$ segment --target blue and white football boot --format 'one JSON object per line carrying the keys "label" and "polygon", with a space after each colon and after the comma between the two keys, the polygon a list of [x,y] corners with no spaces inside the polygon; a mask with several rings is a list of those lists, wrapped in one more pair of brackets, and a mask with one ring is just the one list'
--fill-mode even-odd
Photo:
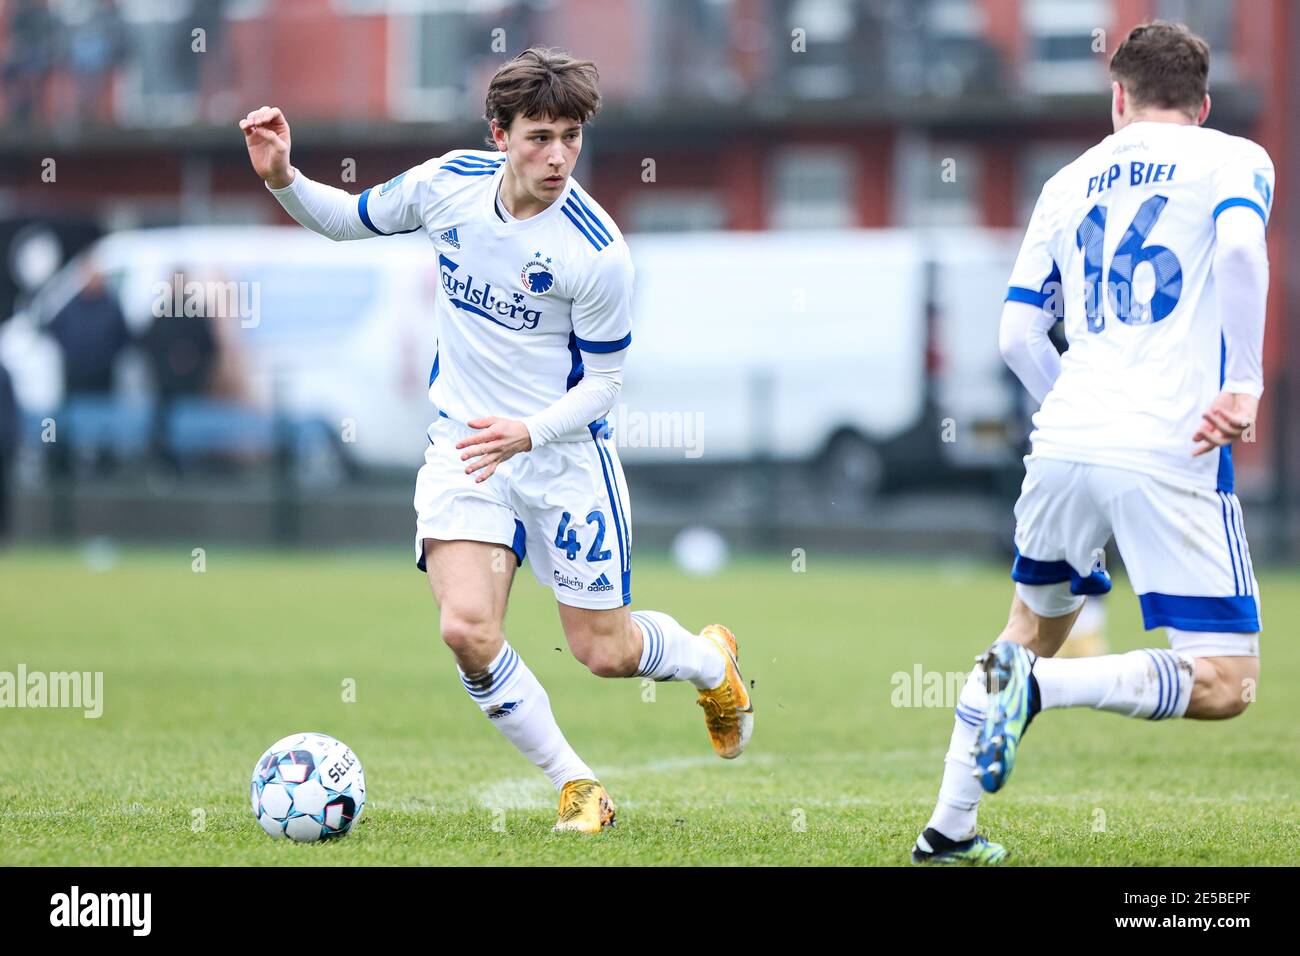
{"label": "blue and white football boot", "polygon": [[1037,710],[1036,689],[1031,672],[1036,656],[1021,645],[1006,641],[996,641],[981,659],[987,683],[988,701],[986,718],[979,731],[973,751],[976,765],[973,773],[986,792],[992,793],[1002,789],[1012,772],[1022,737]]}

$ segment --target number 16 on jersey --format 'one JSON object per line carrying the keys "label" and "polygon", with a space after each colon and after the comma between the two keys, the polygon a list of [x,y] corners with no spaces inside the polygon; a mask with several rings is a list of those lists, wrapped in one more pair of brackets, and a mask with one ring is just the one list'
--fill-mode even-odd
{"label": "number 16 on jersey", "polygon": [[[1182,289],[1182,267],[1177,257],[1168,247],[1146,244],[1147,238],[1168,201],[1167,196],[1155,195],[1144,201],[1123,235],[1111,258],[1106,278],[1107,302],[1119,321],[1131,325],[1148,325],[1166,318],[1177,305]],[[1103,270],[1103,248],[1108,208],[1099,202],[1090,209],[1076,231],[1076,244],[1084,255],[1085,307],[1088,332],[1099,333],[1105,329],[1105,313],[1100,302],[1101,277]],[[1141,275],[1141,282],[1134,281],[1142,264],[1149,265],[1150,275]],[[1136,285],[1144,286],[1139,291],[1149,294],[1138,297]]]}

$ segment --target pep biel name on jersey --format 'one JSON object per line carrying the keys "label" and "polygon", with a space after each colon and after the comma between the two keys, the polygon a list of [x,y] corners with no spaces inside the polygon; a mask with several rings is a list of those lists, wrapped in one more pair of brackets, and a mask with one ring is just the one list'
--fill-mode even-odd
{"label": "pep biel name on jersey", "polygon": [[1040,305],[1063,317],[1069,345],[1057,380],[1034,419],[1033,445],[1036,455],[1137,469],[1186,486],[1232,490],[1231,449],[1194,458],[1192,436],[1223,381],[1224,345],[1212,270],[1216,218],[1226,209],[1244,205],[1267,221],[1275,176],[1267,153],[1254,142],[1196,126],[1138,121],[1108,137],[1051,178],[1042,190],[1011,278],[1007,299]]}

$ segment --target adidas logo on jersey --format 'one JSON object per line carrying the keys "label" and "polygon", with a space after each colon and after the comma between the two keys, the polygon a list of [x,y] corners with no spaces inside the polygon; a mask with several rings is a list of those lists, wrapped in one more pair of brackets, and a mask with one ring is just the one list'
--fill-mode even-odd
{"label": "adidas logo on jersey", "polygon": [[456,228],[453,228],[440,235],[439,239],[446,242],[454,248],[459,250],[461,247],[458,237]]}
{"label": "adidas logo on jersey", "polygon": [[613,590],[613,586],[609,581],[606,575],[603,572],[597,579],[588,586],[587,590],[590,592],[604,592]]}

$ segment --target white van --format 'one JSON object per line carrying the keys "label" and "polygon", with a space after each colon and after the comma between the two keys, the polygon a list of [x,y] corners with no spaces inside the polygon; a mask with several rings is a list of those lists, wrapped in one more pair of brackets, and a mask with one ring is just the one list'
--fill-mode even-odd
{"label": "white van", "polygon": [[58,347],[38,331],[86,285],[88,267],[102,274],[116,294],[128,326],[138,334],[194,297],[204,297],[225,325],[219,340],[233,346],[244,371],[252,406],[264,413],[319,421],[337,436],[349,457],[363,465],[418,467],[426,444],[423,436],[432,414],[426,389],[437,340],[433,303],[438,287],[437,264],[426,238],[410,235],[369,242],[336,243],[296,227],[179,227],[108,234],[58,272],[24,311],[0,328],[0,357],[12,373],[20,405],[30,415],[51,414],[63,401]]}
{"label": "white van", "polygon": [[[636,272],[633,336],[620,399],[608,418],[628,464],[804,462],[846,487],[876,491],[892,454],[908,476],[935,463],[961,468],[988,466],[1006,456],[1004,428],[1013,400],[997,348],[997,320],[1017,237],[990,230],[645,234],[628,237]],[[183,227],[114,233],[103,238],[57,274],[24,312],[0,328],[0,358],[12,372],[20,403],[29,414],[51,413],[61,402],[57,348],[36,331],[85,285],[87,261],[106,276],[134,330],[142,331],[169,299],[175,273],[201,286],[235,284],[225,323],[243,357],[257,407],[325,423],[358,464],[417,468],[431,411],[426,389],[437,338],[434,298],[438,291],[436,256],[420,234],[338,244],[296,227]],[[941,444],[939,421],[953,420],[958,441]]]}
{"label": "white van", "polygon": [[629,236],[636,273],[633,336],[622,395],[611,417],[625,462],[656,464],[700,458],[710,463],[738,463],[760,458],[777,463],[802,463],[835,488],[869,495],[880,488],[888,470],[908,478],[926,470],[999,467],[1008,460],[1007,424],[1016,399],[997,348],[997,323],[1018,238],[994,229],[722,233]]}
{"label": "white van", "polygon": [[[707,233],[633,236],[628,240],[636,270],[632,348],[626,366],[614,437],[629,463],[703,458],[711,462],[742,461],[762,454],[780,461],[811,459],[839,435],[857,435],[874,444],[889,440],[913,423],[921,412],[925,330],[923,265],[916,239],[907,232],[839,232]],[[694,441],[677,448],[650,424],[643,441],[635,430],[654,419],[693,422]]]}

